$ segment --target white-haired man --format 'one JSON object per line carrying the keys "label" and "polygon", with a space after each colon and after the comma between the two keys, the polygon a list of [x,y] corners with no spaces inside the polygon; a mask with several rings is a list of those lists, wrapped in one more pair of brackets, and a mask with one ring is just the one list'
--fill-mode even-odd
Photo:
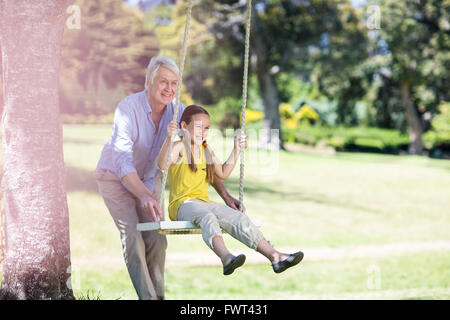
{"label": "white-haired man", "polygon": [[[125,262],[131,279],[139,299],[164,299],[164,268],[167,243],[166,237],[155,232],[138,232],[135,226],[139,223],[153,221],[163,218],[163,210],[159,206],[157,197],[153,192],[157,172],[157,159],[162,145],[166,137],[168,124],[173,119],[179,70],[175,62],[170,58],[158,56],[151,59],[147,71],[144,91],[128,96],[118,104],[115,113],[112,136],[103,149],[95,173],[100,193],[120,233]],[[219,178],[213,186],[228,206],[238,209],[239,201],[229,195]],[[178,122],[186,106],[180,103]]]}

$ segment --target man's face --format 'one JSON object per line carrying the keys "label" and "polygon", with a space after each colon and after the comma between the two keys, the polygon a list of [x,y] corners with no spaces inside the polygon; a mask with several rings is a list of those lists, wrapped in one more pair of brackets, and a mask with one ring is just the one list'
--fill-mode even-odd
{"label": "man's face", "polygon": [[160,67],[158,70],[153,82],[152,84],[149,79],[148,87],[149,89],[149,94],[152,98],[154,102],[158,104],[167,105],[172,102],[175,97],[177,89],[178,77],[174,72],[164,67]]}

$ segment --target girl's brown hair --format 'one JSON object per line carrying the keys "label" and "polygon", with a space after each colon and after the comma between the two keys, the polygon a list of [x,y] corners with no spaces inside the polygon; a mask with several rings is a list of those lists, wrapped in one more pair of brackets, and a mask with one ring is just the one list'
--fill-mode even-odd
{"label": "girl's brown hair", "polygon": [[[181,122],[185,122],[188,126],[192,120],[192,117],[197,114],[206,114],[209,118],[209,114],[203,107],[196,105],[189,105],[184,111],[181,117],[179,125],[181,129]],[[203,146],[205,153],[206,162],[207,168],[207,176],[206,178],[211,184],[214,180],[214,170],[212,161],[212,157],[208,149]],[[185,146],[185,150],[190,156],[189,166],[192,171],[195,172],[197,171],[197,167],[190,147],[190,139],[183,139],[184,137],[181,138]]]}

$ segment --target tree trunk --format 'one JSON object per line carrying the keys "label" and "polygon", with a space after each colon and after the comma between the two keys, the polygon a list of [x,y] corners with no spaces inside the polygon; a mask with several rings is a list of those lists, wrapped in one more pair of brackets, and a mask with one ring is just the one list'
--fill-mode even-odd
{"label": "tree trunk", "polygon": [[[252,35],[253,39],[253,47],[257,58],[256,65],[256,72],[261,95],[263,100],[265,119],[267,129],[272,129],[279,130],[279,132],[276,143],[278,144],[280,149],[284,149],[282,137],[281,124],[279,110],[280,99],[279,98],[279,93],[275,77],[273,76],[268,68],[267,57],[270,53],[265,45],[264,41],[267,41],[266,35],[262,34],[258,24],[257,10],[253,10],[252,14],[254,18],[254,31]],[[273,135],[269,135],[268,139],[272,139]]]}
{"label": "tree trunk", "polygon": [[414,106],[411,97],[410,92],[410,88],[409,84],[405,82],[401,82],[400,86],[401,86],[402,103],[405,109],[405,113],[407,121],[410,127],[410,137],[409,154],[421,155],[423,151],[423,144],[422,140],[423,130],[423,126],[420,118],[417,111]]}
{"label": "tree trunk", "polygon": [[0,27],[3,68],[4,104],[2,140],[3,154],[3,179],[2,183],[6,225],[6,243],[1,292],[3,299],[73,299],[70,277],[69,217],[65,186],[65,175],[62,145],[62,127],[59,114],[58,95],[58,79],[61,45],[68,1],[53,0],[28,1],[24,0],[0,0]]}

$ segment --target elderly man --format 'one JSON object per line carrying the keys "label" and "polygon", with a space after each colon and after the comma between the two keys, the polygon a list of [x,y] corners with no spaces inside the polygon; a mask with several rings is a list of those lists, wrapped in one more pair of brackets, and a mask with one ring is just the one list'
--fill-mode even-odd
{"label": "elderly man", "polygon": [[[173,119],[179,69],[174,61],[165,57],[153,57],[149,63],[145,83],[145,90],[127,97],[118,104],[115,113],[112,136],[103,149],[95,173],[100,193],[119,231],[126,265],[139,299],[164,299],[164,268],[167,243],[166,237],[155,232],[138,232],[135,227],[139,223],[153,221],[163,218],[163,210],[159,207],[157,195],[153,192],[157,174],[157,158],[167,133],[167,125]],[[229,195],[219,178],[213,186],[228,206],[237,209],[240,202]],[[185,106],[180,103],[179,120],[184,110]]]}

